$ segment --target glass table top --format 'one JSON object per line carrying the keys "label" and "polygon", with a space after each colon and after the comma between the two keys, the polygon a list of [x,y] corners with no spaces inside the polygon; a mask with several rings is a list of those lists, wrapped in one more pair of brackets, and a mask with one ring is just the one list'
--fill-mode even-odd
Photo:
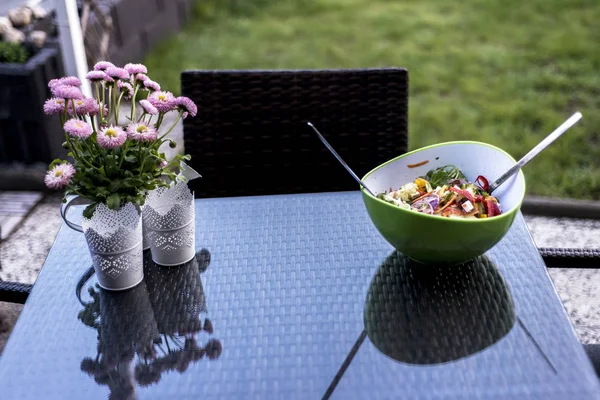
{"label": "glass table top", "polygon": [[561,304],[520,214],[506,237],[488,253],[466,264],[451,267],[418,265],[390,247],[372,226],[358,192],[196,200],[196,259],[178,267],[157,266],[146,252],[143,283],[130,290],[112,293],[97,287],[83,235],[63,226],[0,360],[0,385],[3,399],[54,398],[120,399],[215,398],[508,398],[570,399],[599,397],[598,381]]}

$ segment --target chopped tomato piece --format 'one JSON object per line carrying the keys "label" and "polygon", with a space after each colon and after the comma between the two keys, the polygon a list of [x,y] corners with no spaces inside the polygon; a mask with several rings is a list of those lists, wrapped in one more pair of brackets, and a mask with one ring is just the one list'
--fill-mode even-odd
{"label": "chopped tomato piece", "polygon": [[489,190],[489,183],[487,179],[483,176],[482,177],[481,175],[476,178],[475,182],[483,191],[488,192]]}
{"label": "chopped tomato piece", "polygon": [[485,203],[486,209],[486,213],[488,217],[496,216],[501,214],[500,210],[496,202],[490,198],[486,198]]}
{"label": "chopped tomato piece", "polygon": [[456,187],[450,187],[448,190],[461,195],[466,198],[473,203],[476,201],[475,198],[469,191],[455,188]]}

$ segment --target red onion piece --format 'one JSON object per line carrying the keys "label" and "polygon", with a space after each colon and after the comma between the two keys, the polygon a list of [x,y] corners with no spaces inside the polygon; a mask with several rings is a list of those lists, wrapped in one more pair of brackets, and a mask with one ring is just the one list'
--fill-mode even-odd
{"label": "red onion piece", "polygon": [[422,199],[411,206],[413,209],[419,212],[428,214],[432,215],[434,212],[434,208],[431,204],[430,202],[426,201],[426,199]]}

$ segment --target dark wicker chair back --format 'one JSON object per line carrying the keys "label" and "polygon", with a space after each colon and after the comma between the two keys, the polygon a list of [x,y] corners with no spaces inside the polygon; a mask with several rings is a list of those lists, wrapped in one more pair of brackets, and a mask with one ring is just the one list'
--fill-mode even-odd
{"label": "dark wicker chair back", "polygon": [[191,183],[197,197],[216,197],[358,190],[358,185],[328,151],[305,122],[310,121],[319,129],[355,172],[360,176],[382,163],[406,152],[407,148],[408,72],[404,69],[368,69],[362,70],[284,71],[186,71],[181,74],[182,94],[191,98],[199,107],[198,117],[184,119],[185,152],[192,156],[191,166],[204,176]]}

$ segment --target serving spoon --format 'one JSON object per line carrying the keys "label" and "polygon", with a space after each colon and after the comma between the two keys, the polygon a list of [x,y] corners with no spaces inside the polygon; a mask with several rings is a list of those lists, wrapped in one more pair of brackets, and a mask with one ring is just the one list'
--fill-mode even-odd
{"label": "serving spoon", "polygon": [[569,129],[573,126],[582,118],[582,114],[580,112],[576,112],[564,122],[537,145],[524,156],[512,167],[491,184],[488,191],[490,194],[509,178],[545,149]]}
{"label": "serving spoon", "polygon": [[[576,112],[545,138],[517,162],[516,164],[503,174],[490,185],[488,191],[490,194],[509,178],[540,153],[580,120],[582,116],[581,112]],[[318,130],[310,121],[306,124],[313,129],[323,143],[335,157],[357,182],[374,197],[377,197],[354,172],[328,142]]]}
{"label": "serving spoon", "polygon": [[376,197],[375,195],[353,171],[341,157],[333,148],[324,137],[311,122],[306,123],[313,129],[323,143],[335,157],[349,173],[360,185],[374,197]]}

